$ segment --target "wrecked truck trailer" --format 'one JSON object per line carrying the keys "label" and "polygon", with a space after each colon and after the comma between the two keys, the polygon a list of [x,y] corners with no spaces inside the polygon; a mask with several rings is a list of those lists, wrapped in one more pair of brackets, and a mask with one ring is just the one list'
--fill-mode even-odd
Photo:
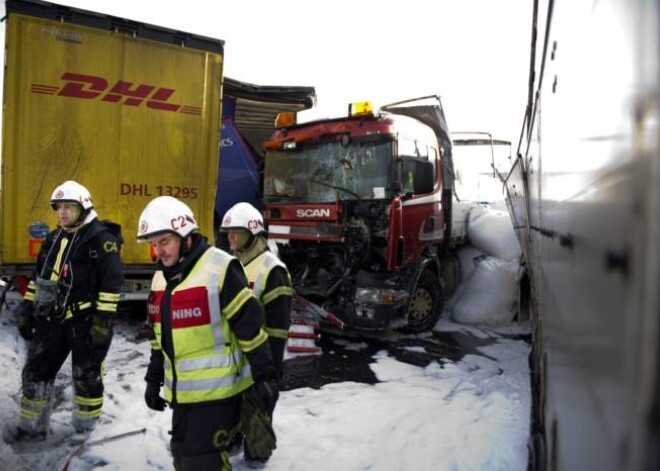
{"label": "wrecked truck trailer", "polygon": [[[154,261],[148,247],[135,243],[138,214],[150,199],[164,194],[180,198],[192,208],[203,231],[210,237],[224,212],[238,198],[259,204],[260,142],[271,134],[274,117],[281,111],[299,111],[313,106],[316,98],[314,87],[258,86],[223,77],[224,41],[99,13],[37,0],[7,0],[6,7],[2,169],[0,241],[0,274],[12,279],[13,294],[23,286],[22,280],[31,275],[39,248],[56,219],[47,202],[53,187],[70,178],[89,186],[99,213],[121,225],[125,240],[122,252],[125,274],[122,301],[145,301],[148,294]],[[33,189],[27,199],[24,188]]]}
{"label": "wrecked truck trailer", "polygon": [[533,404],[529,471],[657,471],[660,467],[660,165],[660,16],[657,1],[627,1],[615,0],[564,2],[535,0],[534,7],[527,101],[516,157],[505,179],[511,217],[523,251],[529,277],[529,306],[533,335],[530,363]]}
{"label": "wrecked truck trailer", "polygon": [[214,226],[217,238],[223,235],[217,231],[227,210],[235,204],[241,202],[248,202],[259,209],[263,209],[260,191],[262,185],[263,165],[263,153],[260,145],[271,136],[276,116],[282,112],[299,112],[313,107],[316,102],[316,92],[314,87],[304,86],[285,86],[257,85],[225,77],[223,84],[222,122],[214,214]]}
{"label": "wrecked truck trailer", "polygon": [[37,0],[6,0],[4,74],[0,244],[0,274],[10,277],[30,276],[40,247],[57,219],[48,203],[53,188],[67,180],[79,181],[91,190],[99,214],[121,225],[125,241],[122,250],[126,283],[122,291],[123,299],[145,299],[154,265],[148,247],[135,243],[139,212],[152,197],[170,195],[183,199],[194,210],[201,227],[212,227],[214,192],[218,160],[218,143],[224,51],[223,41],[98,13]]}

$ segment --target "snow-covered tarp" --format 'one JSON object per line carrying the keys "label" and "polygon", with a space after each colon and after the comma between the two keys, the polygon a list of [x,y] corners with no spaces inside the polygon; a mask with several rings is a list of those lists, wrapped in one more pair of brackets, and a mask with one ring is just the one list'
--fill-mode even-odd
{"label": "snow-covered tarp", "polygon": [[519,285],[524,272],[521,262],[522,252],[508,214],[485,205],[474,205],[468,214],[467,233],[470,244],[460,248],[458,254],[461,265],[461,283],[445,308],[450,310],[452,320],[464,324],[502,324],[512,322],[519,311]]}

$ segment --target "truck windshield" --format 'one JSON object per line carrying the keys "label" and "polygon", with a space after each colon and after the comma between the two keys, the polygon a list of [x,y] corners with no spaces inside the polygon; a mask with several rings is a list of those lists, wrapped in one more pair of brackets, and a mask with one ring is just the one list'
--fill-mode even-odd
{"label": "truck windshield", "polygon": [[333,202],[339,199],[379,199],[392,197],[392,142],[377,143],[354,140],[347,145],[343,145],[339,142],[330,142],[313,145],[300,146],[293,150],[267,152],[264,179],[264,198],[266,203],[279,203],[289,201],[313,203],[322,203]]}

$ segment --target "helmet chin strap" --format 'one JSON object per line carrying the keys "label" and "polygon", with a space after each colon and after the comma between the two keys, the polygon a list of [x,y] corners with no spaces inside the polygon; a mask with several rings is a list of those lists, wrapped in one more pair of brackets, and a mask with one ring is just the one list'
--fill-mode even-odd
{"label": "helmet chin strap", "polygon": [[174,277],[180,277],[181,275],[179,272],[180,265],[190,253],[190,250],[193,244],[193,239],[192,241],[193,234],[188,235],[184,238],[177,234],[181,241],[179,248],[178,260],[174,265],[167,267],[163,266],[161,261],[157,261],[159,265],[163,271],[169,277],[167,274],[175,274]]}
{"label": "helmet chin strap", "polygon": [[181,239],[181,243],[179,249],[179,262],[183,261],[189,254],[192,246],[192,235],[193,234],[189,235],[184,238],[179,236]]}
{"label": "helmet chin strap", "polygon": [[244,233],[247,235],[240,248],[237,248],[236,252],[241,253],[249,251],[253,246],[255,242],[256,238],[252,233],[246,230]]}
{"label": "helmet chin strap", "polygon": [[75,225],[61,226],[65,233],[73,233],[77,231],[80,227],[80,225],[78,224],[73,224]]}
{"label": "helmet chin strap", "polygon": [[246,265],[264,251],[265,251],[267,247],[267,243],[266,239],[260,236],[256,236],[250,233],[250,237],[242,249],[235,252],[235,256],[245,265]]}

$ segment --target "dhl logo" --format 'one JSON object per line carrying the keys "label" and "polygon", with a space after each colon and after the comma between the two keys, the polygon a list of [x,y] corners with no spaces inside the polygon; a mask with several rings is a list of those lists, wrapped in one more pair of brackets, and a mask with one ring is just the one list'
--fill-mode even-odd
{"label": "dhl logo", "polygon": [[98,98],[102,101],[113,103],[120,103],[127,106],[139,106],[145,103],[146,107],[150,109],[196,115],[201,115],[201,107],[186,106],[167,102],[177,90],[146,84],[133,85],[133,83],[119,80],[111,87],[106,79],[96,76],[65,72],[60,78],[67,82],[61,87],[39,84],[31,84],[31,93],[63,96],[84,99],[94,99]]}

